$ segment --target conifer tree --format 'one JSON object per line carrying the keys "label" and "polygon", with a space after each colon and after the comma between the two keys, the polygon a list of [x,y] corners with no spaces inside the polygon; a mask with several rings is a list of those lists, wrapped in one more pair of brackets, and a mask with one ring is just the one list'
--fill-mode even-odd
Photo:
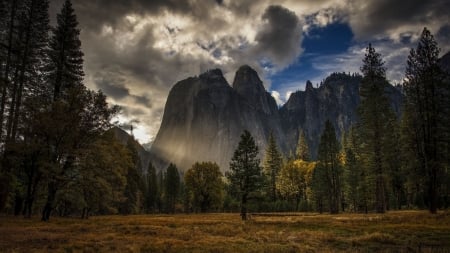
{"label": "conifer tree", "polygon": [[378,54],[370,43],[367,48],[361,69],[363,76],[361,83],[360,92],[361,102],[358,111],[360,116],[362,140],[364,140],[364,145],[363,154],[366,158],[367,163],[366,165],[375,178],[375,204],[377,212],[382,213],[386,212],[386,187],[385,178],[386,176],[383,153],[383,143],[385,140],[385,133],[390,130],[386,128],[389,121],[393,114],[389,105],[388,99],[385,95],[385,89],[388,84],[386,78],[384,64],[379,53]]}
{"label": "conifer tree", "polygon": [[170,213],[174,213],[175,211],[175,206],[180,190],[180,178],[179,173],[177,168],[174,164],[170,164],[167,169],[166,171],[165,182],[165,190],[164,194],[165,198],[166,212]]}
{"label": "conifer tree", "polygon": [[78,25],[70,0],[66,0],[61,11],[57,16],[57,26],[53,31],[48,52],[48,63],[46,67],[46,85],[43,89],[43,101],[50,101],[48,107],[45,103],[39,113],[39,119],[33,128],[37,130],[36,135],[44,139],[45,147],[42,152],[48,165],[42,168],[47,182],[47,198],[42,214],[42,221],[48,221],[57,201],[57,193],[72,180],[76,169],[78,156],[103,133],[111,126],[111,119],[118,109],[108,107],[105,95],[100,92],[89,91],[83,84],[82,56]]}
{"label": "conifer tree", "polygon": [[154,212],[156,208],[159,189],[158,188],[157,175],[156,170],[152,163],[150,161],[147,172],[146,193],[146,209],[147,213],[149,213]]}
{"label": "conifer tree", "polygon": [[416,49],[411,49],[407,62],[404,87],[406,98],[405,108],[406,114],[409,118],[405,122],[409,123],[407,127],[409,128],[408,133],[410,144],[414,145],[416,162],[420,165],[417,176],[424,175],[426,179],[425,181],[428,206],[431,213],[436,213],[438,206],[439,178],[445,178],[445,167],[448,167],[449,139],[449,125],[448,114],[450,105],[449,101],[450,89],[449,85],[445,80],[444,74],[438,64],[439,49],[437,43],[429,30],[424,28],[420,39]]}
{"label": "conifer tree", "polygon": [[79,38],[80,32],[76,16],[70,0],[66,0],[63,5],[61,13],[57,15],[57,27],[52,29],[52,34],[49,45],[49,51],[48,56],[50,60],[47,69],[47,80],[51,83],[53,90],[53,100],[57,100],[63,97],[67,89],[81,86],[84,74],[83,69],[83,54],[81,50],[81,42]]}
{"label": "conifer tree", "polygon": [[306,137],[305,133],[302,129],[299,133],[298,144],[297,142],[296,153],[296,158],[305,161],[309,161],[310,159],[310,153],[309,148]]}
{"label": "conifer tree", "polygon": [[247,220],[247,203],[252,194],[258,191],[261,185],[262,175],[260,165],[260,160],[257,158],[258,154],[258,148],[253,138],[249,132],[246,129],[241,136],[241,139],[230,163],[230,170],[226,175],[230,183],[230,187],[240,200],[240,205],[241,209],[240,213],[242,220]]}
{"label": "conifer tree", "polygon": [[267,182],[267,191],[268,195],[272,201],[276,201],[276,179],[279,172],[282,166],[282,156],[278,149],[273,133],[270,133],[269,139],[268,141],[268,145],[266,149],[264,164],[264,172]]}
{"label": "conifer tree", "polygon": [[317,185],[315,189],[321,197],[327,196],[330,213],[339,213],[341,202],[341,184],[342,170],[339,159],[340,146],[336,138],[335,130],[329,119],[325,123],[325,127],[320,139],[318,155],[318,162],[313,177],[315,177],[314,181]]}

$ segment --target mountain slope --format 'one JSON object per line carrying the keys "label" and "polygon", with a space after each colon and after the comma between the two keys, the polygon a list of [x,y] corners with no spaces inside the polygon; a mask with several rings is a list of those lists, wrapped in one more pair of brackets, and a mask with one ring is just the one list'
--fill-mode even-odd
{"label": "mountain slope", "polygon": [[274,99],[265,90],[256,72],[248,66],[243,66],[237,71],[232,87],[227,83],[221,71],[217,69],[206,72],[197,77],[192,77],[179,82],[171,90],[168,97],[161,126],[151,149],[152,160],[158,168],[165,168],[169,162],[175,163],[181,170],[186,170],[197,161],[212,161],[217,162],[223,172],[228,169],[230,160],[239,141],[240,135],[245,129],[250,131],[261,150],[265,147],[270,131],[273,131],[277,138],[279,145],[284,145],[284,135],[279,122],[279,116],[277,106]]}
{"label": "mountain slope", "polygon": [[[336,135],[339,140],[352,124],[358,121],[357,108],[360,101],[359,92],[359,88],[362,77],[358,75],[350,75],[343,73],[333,73],[323,81],[323,82],[318,88],[314,88],[308,80],[305,91],[298,91],[292,94],[284,106],[280,108],[281,122],[285,135],[291,137],[286,139],[289,150],[294,151],[298,137],[300,128],[304,131],[310,148],[311,155],[314,159],[317,154],[320,137],[323,130],[325,121],[329,119],[336,129]],[[402,96],[398,90],[392,86],[386,86],[386,93],[390,100],[393,110],[399,115],[400,111]]]}

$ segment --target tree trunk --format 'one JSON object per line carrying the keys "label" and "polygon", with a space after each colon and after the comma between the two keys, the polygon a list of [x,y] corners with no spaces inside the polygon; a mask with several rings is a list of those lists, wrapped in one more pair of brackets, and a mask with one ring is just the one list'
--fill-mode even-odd
{"label": "tree trunk", "polygon": [[48,184],[48,193],[47,200],[42,213],[42,221],[49,221],[50,216],[53,208],[56,196],[57,188],[55,183],[51,182],[49,183]]}
{"label": "tree trunk", "polygon": [[247,221],[247,195],[245,194],[242,195],[241,204],[241,209],[240,216],[241,214],[241,219],[245,221],[246,219]]}
{"label": "tree trunk", "polygon": [[438,195],[437,184],[437,177],[436,168],[432,166],[430,175],[429,192],[429,199],[430,203],[429,208],[430,213],[435,214],[437,213],[437,205],[438,200],[437,195]]}

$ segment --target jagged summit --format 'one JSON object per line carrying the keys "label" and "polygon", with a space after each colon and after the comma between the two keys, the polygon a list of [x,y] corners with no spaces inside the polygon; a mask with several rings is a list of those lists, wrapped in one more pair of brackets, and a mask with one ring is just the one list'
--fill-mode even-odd
{"label": "jagged summit", "polygon": [[213,161],[219,164],[220,168],[224,171],[228,169],[229,163],[243,130],[247,130],[251,132],[261,150],[265,148],[270,132],[274,132],[280,148],[284,146],[284,135],[280,125],[280,120],[276,103],[272,96],[265,90],[257,73],[248,66],[242,66],[236,73],[233,88],[227,83],[219,69],[210,70],[196,77],[192,77],[178,82],[170,91],[166,104],[160,129],[151,148],[152,160],[156,166],[161,169],[166,167],[170,161],[182,170],[187,170],[194,162]]}
{"label": "jagged summit", "polygon": [[306,85],[305,91],[312,91],[314,89],[312,84],[310,80],[307,80]]}
{"label": "jagged summit", "polygon": [[200,74],[199,78],[207,80],[217,80],[224,79],[223,73],[221,69],[217,68],[215,69],[211,69],[201,74]]}
{"label": "jagged summit", "polygon": [[248,95],[261,93],[266,92],[262,82],[259,77],[257,72],[249,66],[247,65],[243,65],[237,70],[233,83],[233,88],[240,94],[246,96]]}

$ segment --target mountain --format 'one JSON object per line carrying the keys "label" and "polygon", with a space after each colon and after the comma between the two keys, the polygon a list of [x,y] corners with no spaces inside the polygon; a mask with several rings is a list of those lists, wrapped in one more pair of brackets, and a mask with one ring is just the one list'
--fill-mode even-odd
{"label": "mountain", "polygon": [[[360,101],[359,92],[359,88],[362,77],[356,74],[350,75],[343,73],[333,73],[324,80],[318,88],[314,88],[309,80],[306,85],[305,91],[298,91],[292,94],[286,103],[280,108],[281,122],[285,135],[291,137],[286,139],[287,144],[289,151],[294,151],[299,134],[300,129],[304,131],[310,148],[311,155],[314,159],[317,154],[320,137],[323,130],[325,121],[329,119],[336,129],[337,138],[340,140],[344,132],[348,130],[350,126],[358,120],[357,109]],[[402,98],[401,91],[390,85],[386,87],[386,93],[390,99],[393,110],[400,116],[400,110]]]}
{"label": "mountain", "polygon": [[149,162],[150,162],[150,153],[147,151],[145,149],[140,143],[135,140],[133,136],[132,136],[122,129],[118,127],[114,127],[108,131],[112,131],[115,137],[121,144],[126,145],[127,145],[128,141],[131,139],[138,153],[138,155],[141,161],[142,170],[143,174],[146,174]]}
{"label": "mountain", "polygon": [[264,150],[270,132],[273,132],[280,147],[285,147],[285,138],[280,123],[280,118],[277,105],[274,99],[264,88],[262,82],[255,71],[248,66],[242,66],[236,73],[233,85],[230,86],[219,69],[210,70],[197,77],[190,77],[175,84],[168,96],[160,129],[151,148],[152,161],[157,168],[165,168],[170,161],[182,170],[186,170],[194,163],[198,161],[212,161],[217,162],[223,172],[228,170],[230,160],[244,130],[250,131],[260,149]]}
{"label": "mountain", "polygon": [[[182,170],[186,170],[194,163],[198,161],[212,161],[217,162],[223,172],[228,170],[230,160],[239,141],[241,133],[246,129],[250,131],[260,149],[260,158],[262,158],[270,132],[273,132],[280,149],[286,156],[295,149],[300,128],[305,131],[313,158],[316,157],[320,136],[327,118],[335,125],[338,139],[353,123],[357,122],[357,108],[359,104],[359,87],[362,77],[358,75],[348,75],[344,73],[335,73],[326,78],[319,87],[314,88],[311,82],[307,82],[305,91],[298,91],[292,94],[284,106],[279,109],[274,99],[265,89],[255,70],[246,65],[237,70],[232,86],[228,84],[220,69],[210,70],[197,77],[191,77],[176,83],[169,93],[165,108],[161,126],[150,150],[152,163],[159,169],[165,169],[171,161]],[[386,91],[391,101],[392,108],[399,115],[402,96],[399,90],[392,86],[387,86]]]}

